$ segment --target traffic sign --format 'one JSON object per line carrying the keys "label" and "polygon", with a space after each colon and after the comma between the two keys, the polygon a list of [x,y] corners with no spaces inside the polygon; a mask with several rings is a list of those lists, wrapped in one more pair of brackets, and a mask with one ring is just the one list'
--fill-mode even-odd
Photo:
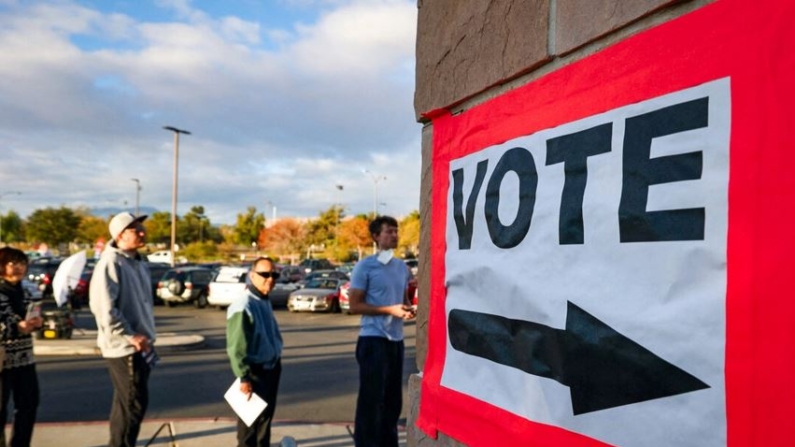
{"label": "traffic sign", "polygon": [[786,298],[795,244],[792,234],[795,157],[795,128],[787,119],[795,93],[789,74],[795,66],[795,55],[778,50],[784,42],[795,41],[795,33],[784,18],[795,15],[795,3],[724,0],[642,33],[460,114],[433,116],[432,264],[429,339],[418,426],[433,437],[438,429],[468,445],[664,446],[795,445],[787,403],[795,397],[795,359],[785,354],[795,350],[795,302]]}

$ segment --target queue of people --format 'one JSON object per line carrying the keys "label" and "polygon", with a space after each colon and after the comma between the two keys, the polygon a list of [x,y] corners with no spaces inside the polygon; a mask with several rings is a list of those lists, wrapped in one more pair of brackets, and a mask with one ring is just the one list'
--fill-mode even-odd
{"label": "queue of people", "polygon": [[[148,404],[148,379],[158,357],[155,351],[156,333],[148,271],[138,250],[145,245],[144,217],[125,212],[112,217],[109,226],[111,241],[96,265],[90,288],[90,306],[98,328],[97,344],[106,362],[114,391],[109,419],[110,428],[109,447],[133,447],[136,443]],[[398,240],[398,223],[393,217],[379,216],[370,223],[369,230],[379,249],[378,253],[360,261],[353,270],[350,293],[350,311],[363,316],[355,354],[360,370],[360,382],[356,408],[354,439],[356,446],[396,447],[398,443],[397,425],[402,406],[403,321],[416,317],[406,292],[410,275],[405,264],[392,256]],[[272,259],[263,256],[252,264],[247,289],[227,310],[227,351],[232,371],[240,381],[240,392],[249,397],[255,393],[267,402],[266,410],[250,425],[238,420],[238,446],[269,446],[280,376],[283,341],[268,295],[279,276]],[[27,303],[20,281],[25,277],[28,261],[24,252],[10,247],[0,248],[0,324],[2,368],[0,375],[0,417],[6,422],[9,398],[14,398],[13,426],[10,445],[16,447],[30,446],[39,400],[39,389],[35,366],[31,333],[42,326],[42,317],[27,314]],[[6,446],[4,431],[0,429],[0,446]]]}

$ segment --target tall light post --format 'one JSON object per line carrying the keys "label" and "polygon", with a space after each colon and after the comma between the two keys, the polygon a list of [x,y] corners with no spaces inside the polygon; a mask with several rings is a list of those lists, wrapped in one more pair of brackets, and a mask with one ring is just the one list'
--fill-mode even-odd
{"label": "tall light post", "polygon": [[172,198],[171,221],[171,239],[170,247],[171,267],[175,266],[176,223],[176,218],[178,174],[179,136],[181,134],[191,135],[191,132],[171,126],[164,126],[163,129],[170,131],[174,133],[174,152],[173,175]]}
{"label": "tall light post", "polygon": [[[22,193],[19,191],[9,191],[0,194],[0,199],[1,201],[3,197],[11,195],[19,195]],[[0,244],[2,244],[2,208],[0,208]]]}
{"label": "tall light post", "polygon": [[272,226],[276,223],[277,209],[275,205],[272,201],[268,200],[267,203],[272,209],[272,221],[271,226]]}
{"label": "tall light post", "polygon": [[136,183],[136,190],[135,205],[135,209],[134,214],[137,218],[139,215],[139,203],[141,187],[140,184],[140,180],[136,178],[131,178],[130,180]]}
{"label": "tall light post", "polygon": [[378,183],[382,181],[387,179],[387,177],[382,175],[377,175],[366,169],[364,169],[363,172],[369,174],[372,179],[374,183],[374,195],[373,208],[374,218],[378,216]]}
{"label": "tall light post", "polygon": [[340,215],[342,210],[342,205],[341,196],[344,189],[344,185],[340,184],[335,184],[336,188],[340,191],[340,200],[336,208],[335,232],[335,245],[339,248],[338,230],[339,232]]}

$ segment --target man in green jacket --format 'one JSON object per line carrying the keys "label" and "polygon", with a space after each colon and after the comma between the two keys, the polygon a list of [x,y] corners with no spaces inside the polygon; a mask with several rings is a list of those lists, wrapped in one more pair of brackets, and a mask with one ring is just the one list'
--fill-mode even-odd
{"label": "man in green jacket", "polygon": [[250,397],[253,392],[267,402],[267,407],[251,426],[247,426],[242,420],[238,419],[237,438],[239,447],[270,447],[271,425],[276,405],[276,400],[281,370],[281,357],[283,342],[268,296],[280,274],[275,271],[273,259],[260,257],[254,263],[249,274],[250,284],[246,287],[246,292],[234,301],[227,310],[227,351],[233,372],[240,380],[240,392]]}

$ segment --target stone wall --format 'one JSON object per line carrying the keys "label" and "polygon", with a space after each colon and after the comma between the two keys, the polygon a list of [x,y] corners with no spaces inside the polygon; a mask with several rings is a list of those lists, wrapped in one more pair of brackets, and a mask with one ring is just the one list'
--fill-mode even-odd
{"label": "stone wall", "polygon": [[[416,62],[416,89],[414,103],[417,120],[425,124],[422,130],[421,229],[419,276],[420,309],[417,324],[417,368],[423,371],[427,347],[427,326],[430,261],[431,159],[432,125],[429,118],[440,110],[461,111],[572,63],[639,32],[704,6],[715,0],[418,0],[418,20]],[[409,380],[408,425],[408,445],[422,447],[444,447],[461,445],[440,432],[437,440],[429,438],[414,426],[419,407],[421,378],[415,375]]]}

